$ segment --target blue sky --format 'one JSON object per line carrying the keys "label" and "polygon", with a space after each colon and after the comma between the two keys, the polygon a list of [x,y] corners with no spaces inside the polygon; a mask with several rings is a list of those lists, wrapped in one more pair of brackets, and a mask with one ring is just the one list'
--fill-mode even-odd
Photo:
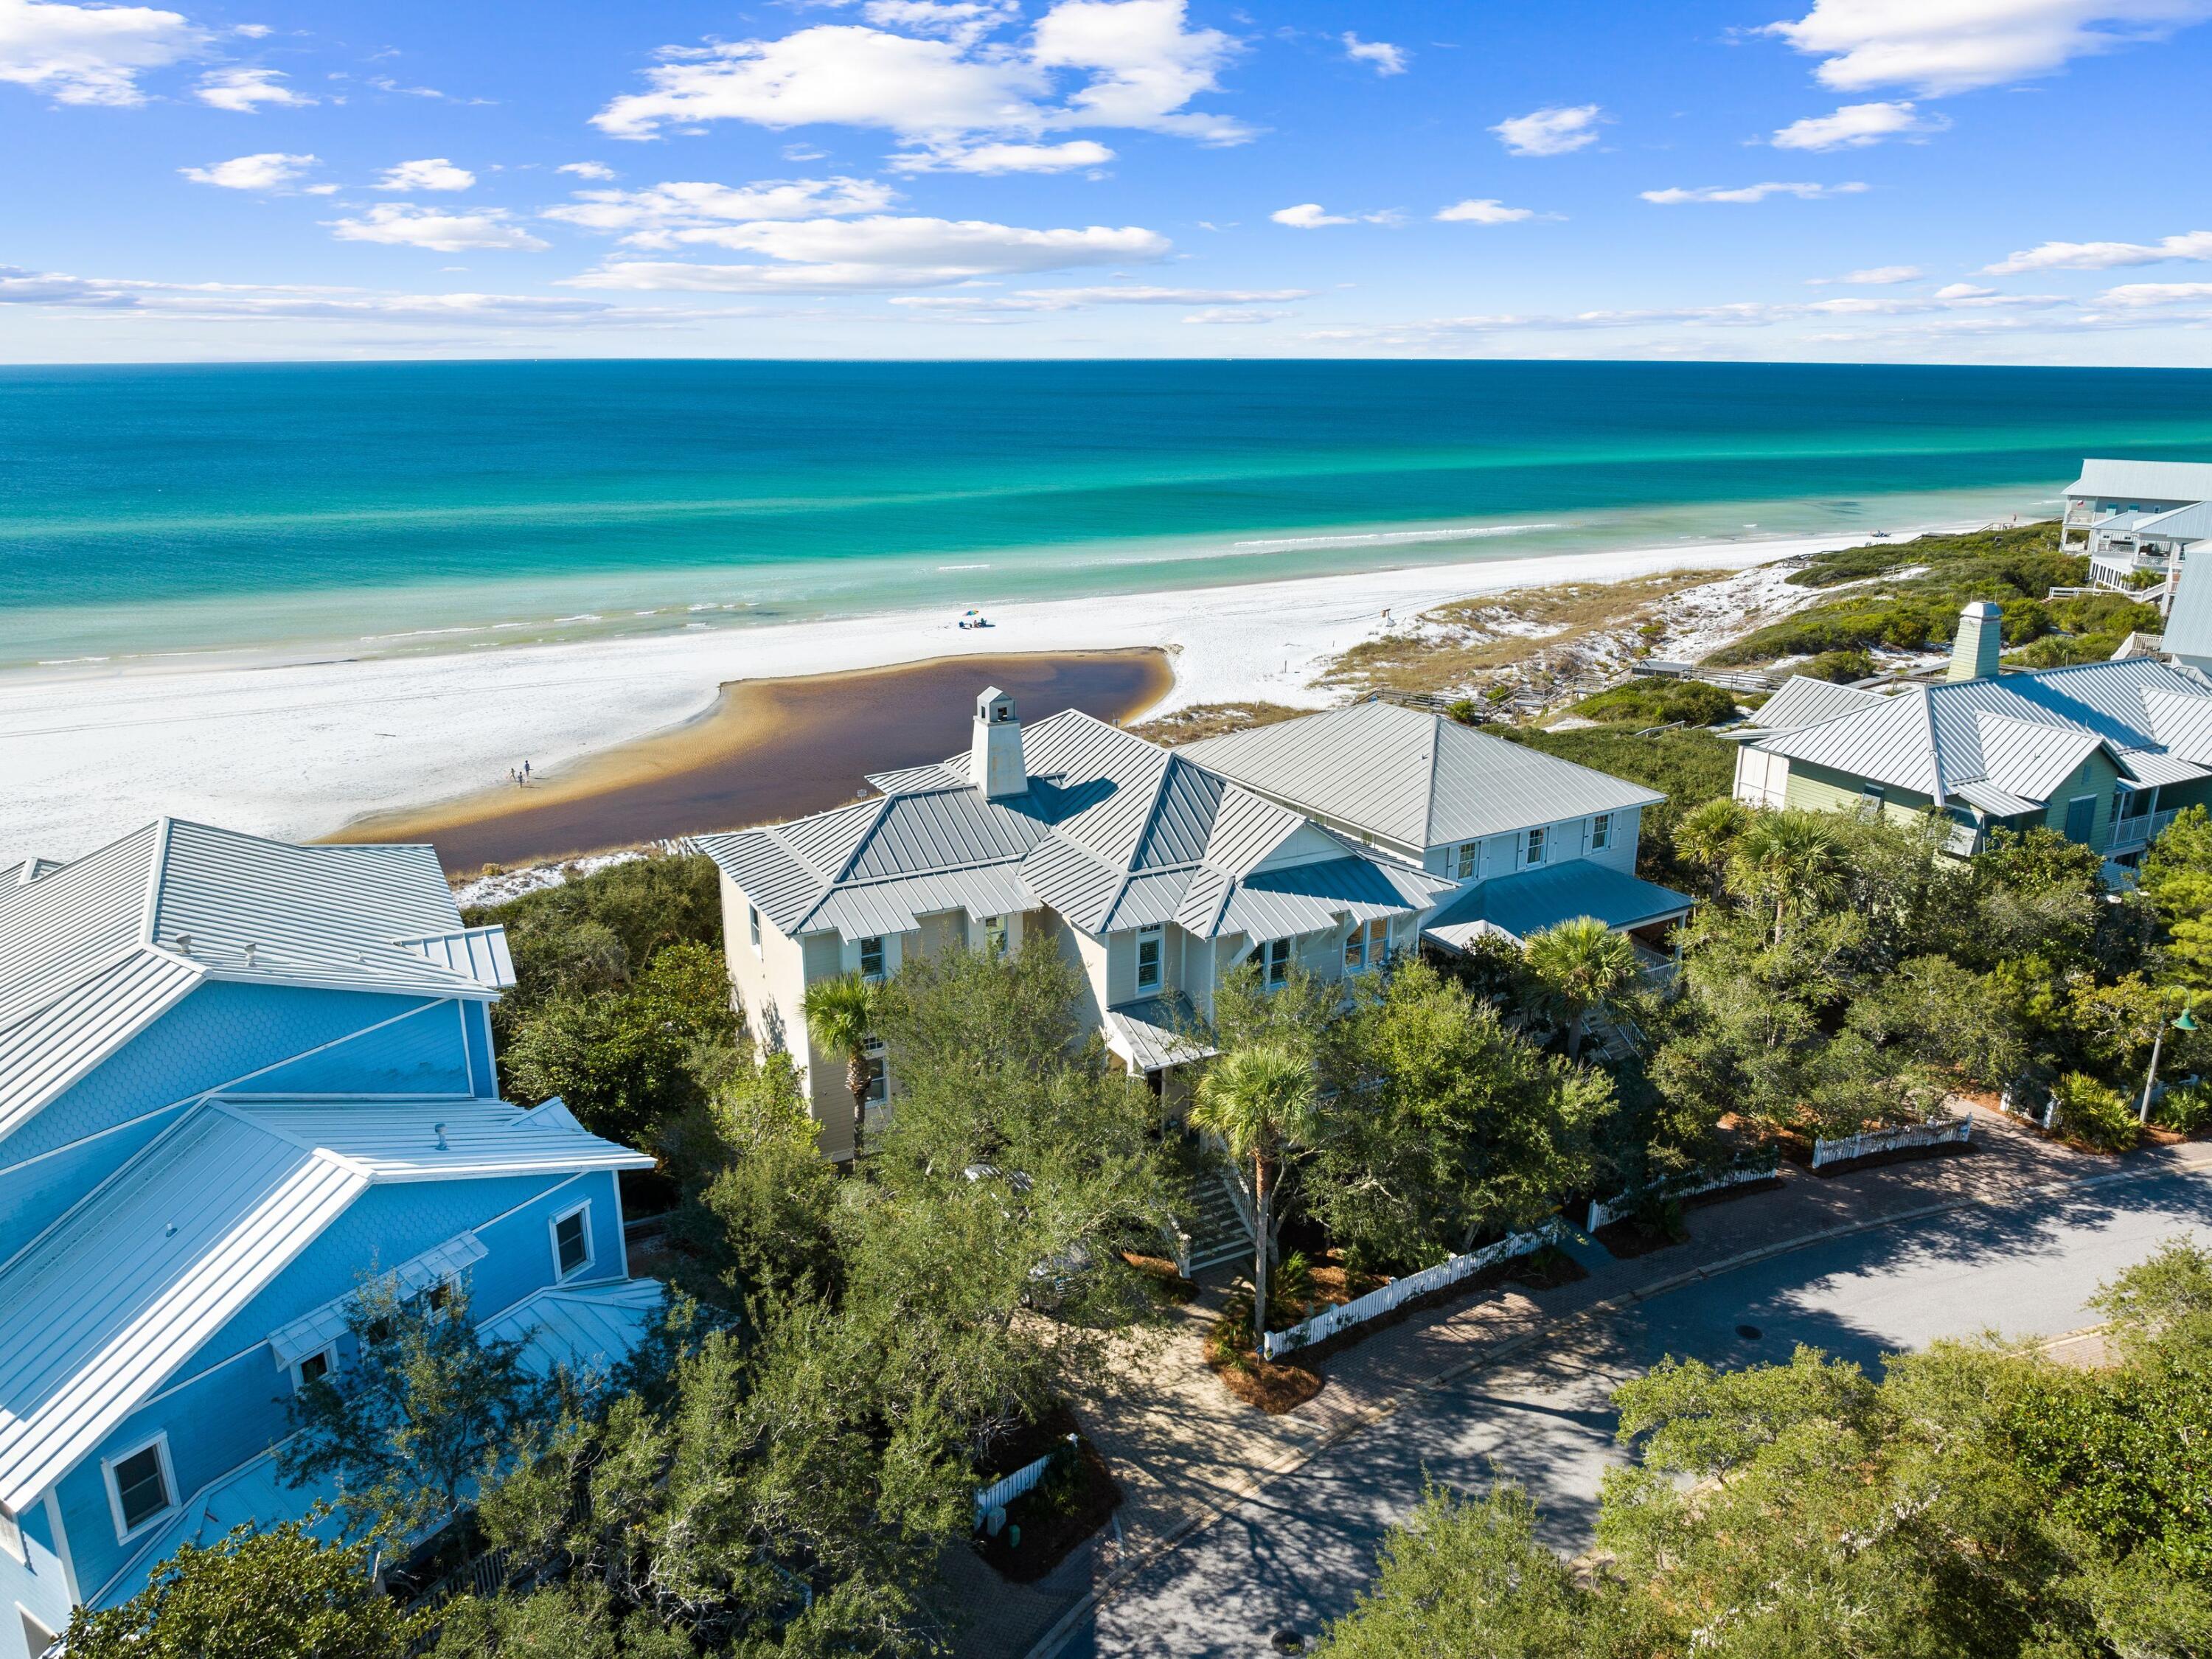
{"label": "blue sky", "polygon": [[2212,0],[1555,0],[1483,5],[1412,0],[1231,5],[1207,0],[802,0],[749,5],[576,0],[94,5],[0,0],[0,361],[70,362],[518,356],[1238,356],[1673,357],[2203,365],[2212,362],[2212,204],[2206,202]]}

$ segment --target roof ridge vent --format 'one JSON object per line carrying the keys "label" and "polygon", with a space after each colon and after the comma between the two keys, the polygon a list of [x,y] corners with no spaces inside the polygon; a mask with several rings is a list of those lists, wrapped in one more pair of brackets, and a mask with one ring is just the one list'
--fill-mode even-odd
{"label": "roof ridge vent", "polygon": [[179,932],[175,937],[176,949],[182,954],[187,957],[193,956],[193,944],[192,936],[188,932]]}

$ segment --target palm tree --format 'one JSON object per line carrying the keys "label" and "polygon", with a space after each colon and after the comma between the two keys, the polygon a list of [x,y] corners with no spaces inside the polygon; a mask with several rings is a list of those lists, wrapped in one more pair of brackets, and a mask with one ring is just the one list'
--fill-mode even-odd
{"label": "palm tree", "polygon": [[1287,1045],[1270,1043],[1234,1050],[1218,1058],[1203,1078],[1188,1117],[1194,1127],[1219,1136],[1239,1164],[1249,1161],[1252,1169],[1255,1235],[1254,1344],[1262,1356],[1267,1317],[1269,1248],[1273,1229],[1273,1170],[1291,1146],[1310,1137],[1318,1090],[1309,1061]]}
{"label": "palm tree", "polygon": [[1773,943],[1780,945],[1789,910],[1835,900],[1843,890],[1839,845],[1832,826],[1822,814],[1800,811],[1758,813],[1736,842],[1729,861],[1729,885],[1749,900],[1774,906]]}
{"label": "palm tree", "polygon": [[1748,809],[1731,798],[1721,797],[1707,802],[1686,815],[1675,824],[1673,837],[1675,852],[1684,860],[1707,870],[1712,897],[1720,896],[1722,874],[1737,842],[1753,817]]}
{"label": "palm tree", "polygon": [[805,994],[801,1009],[811,1036],[820,1048],[847,1056],[847,1082],[854,1100],[853,1152],[856,1164],[862,1150],[867,1097],[873,1081],[875,1069],[868,1053],[881,1007],[881,987],[857,973],[848,973],[817,981]]}
{"label": "palm tree", "polygon": [[1632,941],[1588,916],[1570,919],[1528,935],[1522,951],[1527,967],[1567,1017],[1567,1050],[1570,1060],[1578,1056],[1590,1015],[1637,977],[1638,968]]}

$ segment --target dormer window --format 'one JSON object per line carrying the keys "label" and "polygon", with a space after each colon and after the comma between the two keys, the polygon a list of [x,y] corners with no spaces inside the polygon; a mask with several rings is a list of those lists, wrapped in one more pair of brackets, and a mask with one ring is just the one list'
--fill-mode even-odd
{"label": "dormer window", "polygon": [[1136,987],[1140,991],[1157,991],[1161,985],[1164,952],[1164,932],[1162,927],[1155,926],[1139,930],[1136,945]]}
{"label": "dormer window", "polygon": [[859,944],[860,971],[863,978],[871,981],[880,981],[884,976],[884,943],[881,936],[863,938]]}

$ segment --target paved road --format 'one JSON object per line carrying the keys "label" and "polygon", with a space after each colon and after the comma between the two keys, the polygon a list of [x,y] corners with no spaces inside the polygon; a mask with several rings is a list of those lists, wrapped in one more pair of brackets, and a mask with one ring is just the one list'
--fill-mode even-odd
{"label": "paved road", "polygon": [[1276,1481],[1123,1587],[1060,1648],[1060,1659],[1266,1655],[1270,1633],[1286,1626],[1310,1635],[1348,1607],[1371,1576],[1377,1540],[1419,1498],[1425,1474],[1454,1486],[1478,1487],[1496,1474],[1522,1481],[1540,1505],[1553,1546],[1576,1551],[1588,1543],[1601,1471],[1615,1460],[1609,1388],[1668,1353],[1735,1364],[1785,1358],[1800,1341],[1875,1366],[1882,1354],[1990,1328],[2007,1336],[2057,1334],[2095,1322],[2085,1302],[2100,1284],[2178,1232],[2212,1245],[2212,1174],[2152,1173],[2004,1211],[1976,1208],[1802,1249],[1651,1299],[1616,1317],[1591,1323],[1528,1363],[1484,1370],[1417,1397],[1395,1414],[1333,1448],[1299,1473]]}

